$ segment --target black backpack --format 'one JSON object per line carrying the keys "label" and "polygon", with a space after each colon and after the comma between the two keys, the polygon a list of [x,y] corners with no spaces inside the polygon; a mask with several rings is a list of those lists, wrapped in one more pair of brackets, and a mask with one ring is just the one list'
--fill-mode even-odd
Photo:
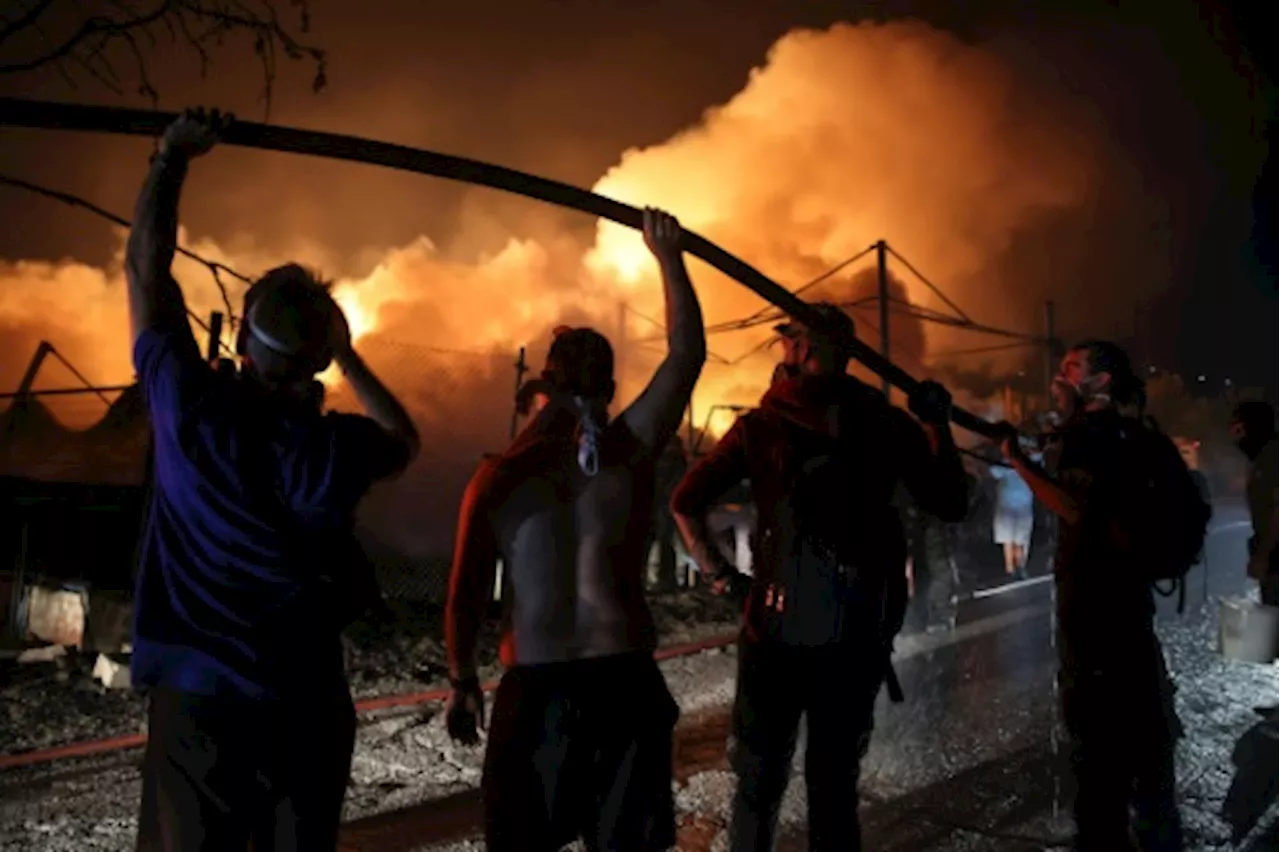
{"label": "black backpack", "polygon": [[[843,440],[787,424],[782,426],[784,451],[778,461],[784,472],[780,496],[757,533],[756,554],[774,565],[772,589],[766,589],[762,602],[772,637],[788,645],[817,646],[835,642],[850,629],[897,616],[871,603],[882,595],[885,578],[878,575],[884,564],[905,565],[905,542],[897,513],[886,506],[884,523],[869,522],[868,507],[859,504],[859,465]],[[875,529],[876,544],[868,540],[867,527]],[[862,604],[850,610],[851,594]]]}
{"label": "black backpack", "polygon": [[[1126,549],[1159,592],[1167,596],[1179,591],[1179,612],[1185,603],[1185,578],[1190,569],[1201,561],[1212,511],[1200,485],[1174,443],[1152,419],[1126,421],[1126,447],[1133,463],[1133,489],[1126,494],[1126,517],[1122,523]],[[1158,584],[1171,581],[1172,586],[1166,591]]]}

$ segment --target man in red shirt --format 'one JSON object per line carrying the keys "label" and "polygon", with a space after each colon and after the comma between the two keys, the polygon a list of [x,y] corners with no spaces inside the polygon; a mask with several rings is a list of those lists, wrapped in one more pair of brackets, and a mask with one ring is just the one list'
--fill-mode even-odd
{"label": "man in red shirt", "polygon": [[[948,521],[960,521],[967,512],[967,480],[949,430],[950,396],[938,384],[922,382],[908,402],[919,421],[887,402],[884,396],[846,373],[849,359],[841,341],[853,338],[853,321],[833,304],[814,305],[826,323],[813,329],[794,322],[779,327],[786,356],[759,408],[741,417],[714,449],[691,469],[672,496],[672,509],[691,556],[716,589],[749,585],[740,641],[732,763],[738,778],[729,835],[732,852],[772,848],[779,806],[788,782],[800,717],[805,714],[809,740],[805,757],[810,845],[815,851],[861,849],[857,787],[860,763],[870,740],[874,700],[886,678],[893,639],[902,626],[906,602],[906,539],[892,496],[901,481],[921,509]],[[722,494],[749,479],[758,515],[750,581],[743,578],[710,541],[705,516]],[[839,688],[831,686],[832,671],[842,672]]]}

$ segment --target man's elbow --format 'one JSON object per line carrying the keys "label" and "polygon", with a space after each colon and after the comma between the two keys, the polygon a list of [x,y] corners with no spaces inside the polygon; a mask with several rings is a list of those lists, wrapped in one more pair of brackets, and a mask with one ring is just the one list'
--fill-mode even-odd
{"label": "man's elbow", "polygon": [[681,369],[682,373],[686,374],[699,375],[706,362],[708,355],[705,336],[700,329],[698,333],[690,335],[674,335],[668,344],[669,356]]}
{"label": "man's elbow", "polygon": [[673,518],[678,522],[683,521],[687,523],[695,520],[705,514],[707,508],[694,481],[687,476],[673,489],[668,505]]}
{"label": "man's elbow", "polygon": [[697,516],[693,514],[680,511],[673,506],[671,510],[672,519],[676,528],[680,533],[682,538],[687,539],[689,531],[695,529],[697,522]]}

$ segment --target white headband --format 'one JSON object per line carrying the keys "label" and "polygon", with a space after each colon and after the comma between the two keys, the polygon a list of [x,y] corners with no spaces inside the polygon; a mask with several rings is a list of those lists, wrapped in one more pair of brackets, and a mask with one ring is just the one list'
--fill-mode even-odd
{"label": "white headband", "polygon": [[261,304],[258,300],[249,311],[248,323],[249,329],[252,335],[268,348],[282,355],[290,357],[296,356],[300,350],[288,346],[270,334],[259,326],[257,318]]}

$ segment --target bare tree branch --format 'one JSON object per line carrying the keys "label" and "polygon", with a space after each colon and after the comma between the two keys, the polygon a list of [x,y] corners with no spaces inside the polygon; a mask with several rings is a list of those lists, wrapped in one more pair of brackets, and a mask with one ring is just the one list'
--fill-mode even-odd
{"label": "bare tree branch", "polygon": [[[49,188],[0,172],[0,185],[6,185],[55,200],[73,207],[84,209],[121,227],[128,228],[132,226],[128,220],[78,196]],[[235,329],[238,319],[233,310],[226,283],[221,277],[224,273],[246,285],[252,285],[252,280],[234,269],[220,262],[207,259],[179,245],[177,252],[205,266],[211,274],[221,297],[231,329]],[[207,327],[200,318],[188,310],[188,314],[208,332]]]}
{"label": "bare tree branch", "polygon": [[15,20],[5,25],[0,31],[0,46],[11,36],[29,27],[34,26],[37,20],[52,4],[54,0],[40,0],[26,10]]}
{"label": "bare tree branch", "polygon": [[[248,36],[263,71],[262,101],[268,114],[281,56],[290,61],[309,63],[313,68],[312,89],[317,92],[327,84],[325,52],[305,40],[310,24],[308,0],[287,0],[295,24],[282,21],[276,0],[261,0],[251,3],[240,0],[114,0],[85,4],[70,0],[31,0],[13,20],[0,24],[0,75],[21,74],[52,66],[70,82],[72,70],[79,70],[110,90],[123,94],[129,78],[136,82],[136,92],[156,103],[159,95],[148,73],[147,57],[157,42],[157,31],[167,33],[171,40],[185,45],[199,59],[201,76],[208,74],[214,50],[223,46],[228,37]],[[46,37],[49,20],[70,21],[71,27],[56,41]],[[112,60],[120,60],[119,50],[128,56],[133,73],[121,76]],[[17,46],[26,32],[33,36],[23,56]]]}

